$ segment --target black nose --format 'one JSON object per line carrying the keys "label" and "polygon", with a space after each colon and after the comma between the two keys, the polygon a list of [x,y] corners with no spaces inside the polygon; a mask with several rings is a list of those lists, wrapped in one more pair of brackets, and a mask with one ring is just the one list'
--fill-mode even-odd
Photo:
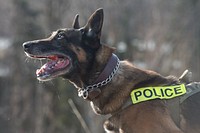
{"label": "black nose", "polygon": [[31,46],[32,45],[28,42],[27,42],[23,43],[23,45],[24,51],[28,51],[28,50]]}

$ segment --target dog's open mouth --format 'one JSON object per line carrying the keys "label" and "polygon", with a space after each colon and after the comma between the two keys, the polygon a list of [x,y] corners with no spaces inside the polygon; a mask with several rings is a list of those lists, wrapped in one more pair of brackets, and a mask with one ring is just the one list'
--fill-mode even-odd
{"label": "dog's open mouth", "polygon": [[49,61],[46,63],[40,68],[36,70],[37,79],[43,81],[49,80],[53,78],[57,77],[66,73],[69,71],[71,65],[71,61],[69,57],[65,56],[55,55],[42,56],[28,55],[29,57],[37,59],[46,59]]}

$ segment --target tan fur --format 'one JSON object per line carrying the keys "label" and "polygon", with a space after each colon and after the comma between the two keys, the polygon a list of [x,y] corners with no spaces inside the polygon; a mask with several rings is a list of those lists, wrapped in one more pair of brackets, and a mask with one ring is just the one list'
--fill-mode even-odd
{"label": "tan fur", "polygon": [[116,49],[105,45],[102,45],[98,51],[97,50],[96,56],[96,60],[100,63],[105,64],[108,60],[111,55],[115,50]]}
{"label": "tan fur", "polygon": [[114,48],[104,45],[102,45],[99,49],[96,54],[95,61],[90,73],[91,74],[88,74],[86,78],[88,78],[88,82],[89,80],[88,84],[92,84],[97,78],[100,73],[101,73],[109,59],[112,54],[115,50]]}
{"label": "tan fur", "polygon": [[81,62],[86,62],[87,58],[86,60],[86,54],[84,50],[80,47],[74,46],[75,45],[70,45],[70,48],[73,49],[71,50],[75,52],[80,63]]}

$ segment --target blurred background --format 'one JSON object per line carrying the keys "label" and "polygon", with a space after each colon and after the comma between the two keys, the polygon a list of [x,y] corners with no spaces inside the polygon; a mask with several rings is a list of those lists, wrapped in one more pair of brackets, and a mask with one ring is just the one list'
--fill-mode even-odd
{"label": "blurred background", "polygon": [[80,14],[80,23],[83,27],[89,16],[98,8],[103,7],[105,15],[102,36],[102,42],[106,44],[117,48],[116,54],[122,59],[126,59],[134,63],[138,67],[157,71],[165,76],[170,75],[180,76],[186,68],[193,72],[193,80],[200,81],[200,0],[164,0],[126,0],[122,1],[116,0],[100,0],[98,1],[84,0],[0,0],[0,133],[86,133],[68,102],[68,99],[72,99],[75,105],[92,133],[104,133],[102,124],[105,118],[94,114],[87,102],[77,96],[77,90],[68,82],[60,78],[47,82],[38,82],[35,75],[35,70],[42,65],[42,61],[27,59],[22,48],[22,43],[26,41],[43,38],[47,37],[50,33],[58,28],[71,27],[73,19],[76,14]]}

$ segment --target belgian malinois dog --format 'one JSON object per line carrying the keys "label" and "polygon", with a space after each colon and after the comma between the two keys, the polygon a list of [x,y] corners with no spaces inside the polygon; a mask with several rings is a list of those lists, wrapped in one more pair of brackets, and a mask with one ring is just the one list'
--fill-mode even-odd
{"label": "belgian malinois dog", "polygon": [[[179,112],[177,115],[180,119],[179,124],[176,123],[171,114],[173,113],[168,104],[174,99],[164,100],[158,98],[134,104],[131,101],[130,95],[132,91],[144,87],[164,86],[181,84],[181,82],[178,78],[171,76],[165,77],[153,71],[145,70],[136,67],[127,61],[120,61],[114,53],[115,49],[101,43],[101,33],[103,22],[103,9],[97,9],[90,17],[84,27],[79,27],[78,16],[77,14],[71,28],[60,29],[53,32],[49,38],[26,42],[23,45],[24,51],[28,57],[39,59],[49,59],[49,61],[36,71],[37,79],[41,81],[46,81],[58,77],[62,77],[73,83],[78,90],[78,95],[91,103],[91,106],[95,113],[103,115],[111,114],[111,117],[105,121],[104,126],[105,131],[115,133],[184,133],[200,133],[200,100],[198,100],[200,96],[198,93],[188,98],[180,105]],[[145,94],[148,98],[152,93],[150,89],[149,92]],[[137,98],[143,93],[137,93]],[[175,91],[179,94],[180,89]],[[155,95],[158,95],[154,88]],[[167,91],[172,92],[168,89]]]}

